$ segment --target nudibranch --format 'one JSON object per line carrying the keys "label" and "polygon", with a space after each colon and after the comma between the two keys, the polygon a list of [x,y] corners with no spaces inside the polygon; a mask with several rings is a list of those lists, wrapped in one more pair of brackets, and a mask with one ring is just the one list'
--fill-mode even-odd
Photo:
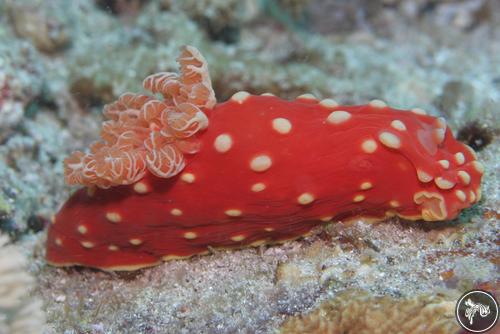
{"label": "nudibranch", "polygon": [[92,145],[88,153],[76,152],[65,160],[66,183],[85,186],[74,193],[54,218],[48,232],[46,262],[56,266],[82,265],[107,270],[131,270],[154,265],[166,260],[184,258],[219,248],[235,248],[282,242],[303,236],[320,223],[361,217],[380,220],[394,215],[410,220],[437,221],[451,219],[480,199],[483,168],[472,149],[456,140],[444,119],[430,116],[420,109],[405,111],[392,108],[377,99],[366,105],[344,106],[331,99],[318,100],[310,94],[301,95],[291,102],[269,94],[253,95],[243,91],[235,93],[227,102],[217,104],[205,60],[196,47],[184,46],[178,59],[180,73],[158,73],[145,78],[143,85],[152,95],[126,93],[103,110],[107,119],[102,125],[101,140]]}

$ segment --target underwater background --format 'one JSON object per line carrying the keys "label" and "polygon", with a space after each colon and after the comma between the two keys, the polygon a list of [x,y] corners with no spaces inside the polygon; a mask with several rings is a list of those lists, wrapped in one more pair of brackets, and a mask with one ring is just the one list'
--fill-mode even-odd
{"label": "underwater background", "polygon": [[[165,0],[0,0],[0,334],[49,333],[344,333],[406,332],[411,333],[453,333],[459,330],[454,314],[455,302],[463,292],[476,287],[499,293],[500,161],[500,2],[493,0]],[[64,185],[63,160],[70,152],[86,147],[99,136],[103,106],[127,91],[141,92],[142,79],[153,72],[175,71],[179,47],[185,44],[196,46],[207,59],[214,88],[220,103],[241,89],[253,94],[272,93],[288,100],[307,92],[345,104],[363,104],[378,98],[399,109],[423,108],[435,116],[444,116],[456,137],[474,148],[485,167],[482,200],[453,221],[438,223],[407,222],[395,217],[374,225],[361,219],[351,224],[337,222],[317,230],[309,236],[278,246],[264,246],[236,251],[218,251],[211,255],[164,263],[154,268],[128,273],[110,273],[84,268],[56,268],[45,265],[44,252],[47,224],[75,188]],[[424,322],[435,326],[421,331],[407,324]]]}

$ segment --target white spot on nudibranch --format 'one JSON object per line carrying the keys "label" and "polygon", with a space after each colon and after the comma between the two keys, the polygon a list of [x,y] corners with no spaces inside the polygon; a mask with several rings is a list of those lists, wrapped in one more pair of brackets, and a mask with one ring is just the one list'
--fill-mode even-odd
{"label": "white spot on nudibranch", "polygon": [[233,144],[233,142],[232,137],[228,134],[221,134],[215,138],[214,145],[215,150],[220,153],[224,153],[230,150]]}
{"label": "white spot on nudibranch", "polygon": [[427,115],[427,112],[424,110],[420,108],[415,108],[411,109],[411,112],[418,115]]}
{"label": "white spot on nudibranch", "polygon": [[431,221],[442,220],[446,218],[447,212],[444,199],[442,195],[438,193],[423,191],[421,191],[414,194],[413,199],[415,203],[421,206],[421,217],[426,221]]}
{"label": "white spot on nudibranch", "polygon": [[438,128],[445,129],[446,129],[447,125],[446,120],[442,117],[438,117],[435,122],[436,123]]}
{"label": "white spot on nudibranch", "polygon": [[353,202],[359,202],[364,201],[366,197],[363,195],[359,194],[355,196],[354,195]]}
{"label": "white spot on nudibranch", "polygon": [[234,236],[230,238],[231,240],[236,242],[244,240],[246,237],[243,235],[238,235]]}
{"label": "white spot on nudibranch", "polygon": [[478,161],[473,161],[472,164],[473,168],[480,174],[483,174],[484,172],[484,166]]}
{"label": "white spot on nudibranch", "polygon": [[364,141],[363,142],[361,146],[362,150],[366,153],[371,153],[375,152],[378,146],[376,142],[374,140],[370,139]]}
{"label": "white spot on nudibranch", "polygon": [[312,203],[315,199],[313,195],[309,193],[302,193],[297,199],[298,203],[302,205],[306,205]]}
{"label": "white spot on nudibranch", "polygon": [[360,189],[363,190],[367,190],[372,188],[373,186],[374,185],[370,182],[363,182],[362,184],[361,182]]}
{"label": "white spot on nudibranch", "polygon": [[267,92],[266,93],[262,93],[261,96],[276,96],[274,94]]}
{"label": "white spot on nudibranch", "polygon": [[257,172],[261,172],[265,171],[271,167],[272,163],[272,161],[270,157],[266,155],[259,155],[251,160],[250,164],[250,168],[254,171]]}
{"label": "white spot on nudibranch", "polygon": [[135,246],[137,246],[141,244],[142,244],[143,241],[142,240],[137,238],[132,238],[134,239],[130,239],[129,242],[131,244]]}
{"label": "white spot on nudibranch", "polygon": [[133,185],[133,187],[134,191],[140,194],[143,194],[149,192],[149,188],[147,184],[143,182],[138,182]]}
{"label": "white spot on nudibranch", "polygon": [[340,110],[339,111],[335,111],[331,112],[327,118],[327,122],[331,123],[332,124],[340,124],[344,122],[345,122],[351,118],[351,114],[349,112]]}
{"label": "white spot on nudibranch", "polygon": [[189,232],[184,233],[184,238],[191,240],[197,238],[197,234],[194,232],[191,231]]}
{"label": "white spot on nudibranch", "polygon": [[380,133],[379,138],[380,142],[384,145],[390,148],[397,149],[401,147],[401,142],[399,138],[399,137],[392,133],[384,131],[385,132]]}
{"label": "white spot on nudibranch", "polygon": [[122,218],[120,214],[116,212],[107,212],[106,215],[106,219],[111,222],[116,223],[121,222]]}
{"label": "white spot on nudibranch", "polygon": [[459,166],[460,165],[461,165],[465,163],[465,157],[463,153],[461,152],[457,152],[456,154],[455,152],[454,158],[455,156],[455,160]]}
{"label": "white spot on nudibranch", "polygon": [[186,172],[181,175],[181,180],[187,183],[193,183],[195,180],[195,175],[191,173]]}
{"label": "white spot on nudibranch", "polygon": [[55,239],[55,244],[58,246],[62,246],[63,242],[62,243],[62,239],[58,238]]}
{"label": "white spot on nudibranch", "polygon": [[92,242],[88,241],[82,241],[81,244],[84,248],[92,248],[96,245]]}
{"label": "white spot on nudibranch", "polygon": [[257,247],[266,243],[268,241],[264,239],[259,239],[261,240],[257,240],[249,244],[249,246],[253,247]]}
{"label": "white spot on nudibranch", "polygon": [[461,170],[457,172],[457,174],[460,179],[464,185],[469,185],[471,180],[470,174],[465,171]]}
{"label": "white spot on nudibranch", "polygon": [[391,127],[399,131],[406,131],[407,129],[405,125],[402,121],[398,120],[393,120],[391,123]]}
{"label": "white spot on nudibranch", "polygon": [[384,101],[377,99],[375,99],[371,101],[370,100],[369,104],[371,107],[378,108],[383,108],[387,107],[387,105]]}
{"label": "white spot on nudibranch", "polygon": [[455,193],[456,196],[460,201],[465,202],[466,200],[466,194],[461,190],[456,190]]}
{"label": "white spot on nudibranch", "polygon": [[178,209],[179,208],[173,208],[170,212],[172,215],[177,216],[181,216],[183,214],[182,210]]}
{"label": "white spot on nudibranch", "polygon": [[445,129],[440,128],[438,129],[433,130],[433,133],[435,141],[438,145],[442,143],[444,141],[445,137]]}
{"label": "white spot on nudibranch", "polygon": [[254,192],[259,192],[265,190],[266,186],[264,183],[259,183],[261,182],[257,183],[256,183],[252,185],[251,190]]}
{"label": "white spot on nudibranch", "polygon": [[292,125],[290,121],[288,119],[284,118],[274,118],[272,122],[272,126],[274,130],[281,134],[287,134],[291,131],[292,127]]}
{"label": "white spot on nudibranch", "polygon": [[448,169],[450,166],[450,164],[448,160],[439,160],[438,162],[444,169]]}
{"label": "white spot on nudibranch", "polygon": [[267,227],[263,229],[267,232],[271,232],[274,231],[274,228],[270,227]]}
{"label": "white spot on nudibranch", "polygon": [[420,182],[427,183],[433,180],[433,177],[427,173],[421,170],[417,169],[417,176]]}
{"label": "white spot on nudibranch", "polygon": [[119,250],[118,246],[112,244],[108,246],[108,250],[113,251],[117,251]]}
{"label": "white spot on nudibranch", "polygon": [[230,210],[226,210],[225,213],[227,216],[234,217],[238,217],[242,215],[242,211],[238,209],[228,209]]}
{"label": "white spot on nudibranch", "polygon": [[331,99],[322,99],[319,104],[324,107],[329,108],[334,108],[338,106],[339,105],[335,100]]}
{"label": "white spot on nudibranch", "polygon": [[390,206],[394,208],[399,207],[400,205],[400,203],[396,200],[391,200],[389,203]]}
{"label": "white spot on nudibranch", "polygon": [[305,93],[307,94],[298,95],[296,99],[304,99],[315,100],[317,99],[314,95],[310,93]]}
{"label": "white spot on nudibranch", "polygon": [[436,185],[441,189],[445,190],[453,188],[455,185],[455,183],[451,181],[445,179],[441,177],[438,177],[434,180]]}
{"label": "white spot on nudibranch", "polygon": [[232,95],[231,100],[232,100],[240,104],[242,104],[250,95],[248,92],[244,91],[240,91]]}
{"label": "white spot on nudibranch", "polygon": [[79,225],[77,228],[78,232],[81,234],[86,234],[88,230],[86,226],[84,225]]}
{"label": "white spot on nudibranch", "polygon": [[324,222],[330,222],[333,218],[333,216],[323,216],[325,217],[321,217],[320,220]]}
{"label": "white spot on nudibranch", "polygon": [[471,155],[472,155],[473,159],[477,160],[478,157],[477,156],[476,152],[469,146],[465,144],[464,143],[464,147],[468,150]]}
{"label": "white spot on nudibranch", "polygon": [[476,195],[473,190],[470,190],[469,195],[470,199],[470,203],[474,203],[475,202],[477,198]]}

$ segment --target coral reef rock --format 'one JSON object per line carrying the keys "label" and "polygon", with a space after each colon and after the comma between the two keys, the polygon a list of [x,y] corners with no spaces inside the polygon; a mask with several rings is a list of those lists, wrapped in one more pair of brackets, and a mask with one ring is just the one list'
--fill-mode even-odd
{"label": "coral reef rock", "polygon": [[35,334],[42,333],[43,326],[45,322],[45,316],[42,310],[42,301],[37,297],[30,296],[35,282],[31,275],[27,272],[27,259],[19,246],[9,244],[8,236],[0,234],[0,334]]}
{"label": "coral reef rock", "polygon": [[454,316],[455,298],[443,295],[430,296],[422,295],[412,298],[400,299],[388,296],[376,297],[362,291],[345,291],[330,300],[324,302],[311,312],[305,315],[291,318],[284,323],[279,332],[285,334],[394,334],[398,333],[413,334],[447,334],[458,333],[459,328]]}

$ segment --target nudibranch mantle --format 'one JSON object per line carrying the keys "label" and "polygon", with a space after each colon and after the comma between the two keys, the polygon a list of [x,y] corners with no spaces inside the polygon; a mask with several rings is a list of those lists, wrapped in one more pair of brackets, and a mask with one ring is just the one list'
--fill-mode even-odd
{"label": "nudibranch mantle", "polygon": [[216,104],[204,59],[194,47],[184,47],[180,59],[181,75],[163,73],[147,77],[144,87],[165,97],[163,101],[144,95],[126,94],[104,110],[110,120],[103,125],[102,142],[96,143],[89,154],[78,152],[66,160],[66,179],[71,184],[81,184],[87,186],[74,193],[55,217],[49,229],[47,244],[47,262],[57,266],[82,265],[108,270],[132,270],[157,264],[162,261],[206,253],[209,248],[234,248],[281,242],[302,236],[321,223],[363,216],[380,220],[394,215],[411,220],[437,221],[451,219],[480,199],[480,185],[483,169],[472,149],[455,140],[444,119],[428,116],[420,108],[412,111],[396,110],[378,99],[366,105],[343,106],[330,99],[318,100],[308,93],[288,102],[270,94],[258,96],[239,91],[227,102]]}

